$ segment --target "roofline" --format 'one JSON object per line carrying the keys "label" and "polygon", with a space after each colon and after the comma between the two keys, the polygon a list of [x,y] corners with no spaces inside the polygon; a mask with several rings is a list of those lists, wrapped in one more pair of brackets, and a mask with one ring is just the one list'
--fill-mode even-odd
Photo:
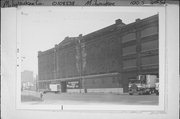
{"label": "roofline", "polygon": [[[139,23],[140,23],[151,20],[151,19],[158,18],[158,14],[154,14],[156,15],[153,15],[149,17],[142,19],[137,18],[136,21],[133,22],[128,24],[124,24],[124,26],[118,27],[119,28],[121,29],[129,27],[134,24]],[[103,32],[103,30],[108,29],[110,29],[112,26],[112,31],[114,27],[114,29],[117,28],[117,24],[116,26],[116,24],[112,24],[112,25],[105,27],[99,30],[95,31],[83,36],[84,39],[85,37],[85,39],[93,35],[97,36],[95,35],[97,34],[98,36],[98,31],[100,35],[101,32],[102,34]],[[104,33],[105,32],[107,31],[104,31]]]}

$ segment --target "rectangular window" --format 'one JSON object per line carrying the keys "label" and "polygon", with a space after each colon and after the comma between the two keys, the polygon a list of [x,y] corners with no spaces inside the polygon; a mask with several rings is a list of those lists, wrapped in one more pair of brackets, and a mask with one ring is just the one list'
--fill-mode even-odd
{"label": "rectangular window", "polygon": [[129,59],[131,60],[127,60],[123,61],[123,68],[129,68],[137,66],[136,65],[136,59]]}
{"label": "rectangular window", "polygon": [[103,85],[105,81],[104,80],[104,79],[101,80],[102,82]]}
{"label": "rectangular window", "polygon": [[151,65],[158,64],[158,55],[154,55],[156,56],[144,57],[142,57],[141,62],[142,65]]}
{"label": "rectangular window", "polygon": [[95,79],[92,79],[92,84],[95,84]]}
{"label": "rectangular window", "polygon": [[136,34],[135,33],[132,33],[128,34],[122,37],[122,43],[128,42],[136,39]]}
{"label": "rectangular window", "polygon": [[158,40],[152,40],[154,41],[145,42],[141,44],[141,49],[142,51],[146,51],[156,49],[158,48]]}
{"label": "rectangular window", "polygon": [[136,46],[134,45],[132,46],[130,46],[123,48],[123,55],[133,54],[136,53]]}
{"label": "rectangular window", "polygon": [[112,83],[118,83],[116,82],[117,80],[114,76],[112,79]]}
{"label": "rectangular window", "polygon": [[158,27],[157,26],[153,26],[148,28],[147,28],[141,31],[141,37],[144,37],[157,34],[158,32]]}

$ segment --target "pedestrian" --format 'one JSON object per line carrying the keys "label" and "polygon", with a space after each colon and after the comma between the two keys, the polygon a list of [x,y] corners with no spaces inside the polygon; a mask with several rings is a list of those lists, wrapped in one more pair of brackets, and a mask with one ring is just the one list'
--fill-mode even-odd
{"label": "pedestrian", "polygon": [[138,89],[137,85],[134,83],[133,83],[131,87],[132,91],[132,93],[136,93]]}
{"label": "pedestrian", "polygon": [[43,100],[43,92],[40,92],[40,96],[42,102]]}

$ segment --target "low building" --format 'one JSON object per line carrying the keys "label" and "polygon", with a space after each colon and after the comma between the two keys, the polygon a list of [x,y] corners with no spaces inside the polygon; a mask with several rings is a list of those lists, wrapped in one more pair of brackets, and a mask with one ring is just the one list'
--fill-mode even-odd
{"label": "low building", "polygon": [[22,72],[21,73],[21,79],[22,89],[29,89],[30,91],[31,87],[35,86],[32,84],[34,83],[33,72],[31,71],[26,70]]}

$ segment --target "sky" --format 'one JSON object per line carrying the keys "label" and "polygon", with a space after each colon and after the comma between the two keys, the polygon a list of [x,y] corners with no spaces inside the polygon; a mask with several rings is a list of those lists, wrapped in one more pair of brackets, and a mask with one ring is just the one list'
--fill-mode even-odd
{"label": "sky", "polygon": [[38,7],[34,8],[20,8],[21,15],[17,16],[22,20],[18,23],[20,27],[21,37],[21,46],[20,50],[22,59],[21,66],[21,71],[28,70],[33,71],[35,77],[38,73],[38,60],[37,56],[39,51],[44,51],[54,47],[55,44],[59,44],[66,36],[72,37],[76,37],[80,34],[86,35],[87,34],[95,31],[110,25],[114,24],[116,19],[122,19],[123,23],[128,24],[134,22],[138,18],[142,19],[157,14],[157,12],[144,11],[140,10],[136,11],[126,11],[119,9],[112,9],[108,7],[104,9],[99,8],[91,9],[89,6],[88,8],[82,7],[71,8],[59,7],[54,8],[48,7],[45,8]]}

